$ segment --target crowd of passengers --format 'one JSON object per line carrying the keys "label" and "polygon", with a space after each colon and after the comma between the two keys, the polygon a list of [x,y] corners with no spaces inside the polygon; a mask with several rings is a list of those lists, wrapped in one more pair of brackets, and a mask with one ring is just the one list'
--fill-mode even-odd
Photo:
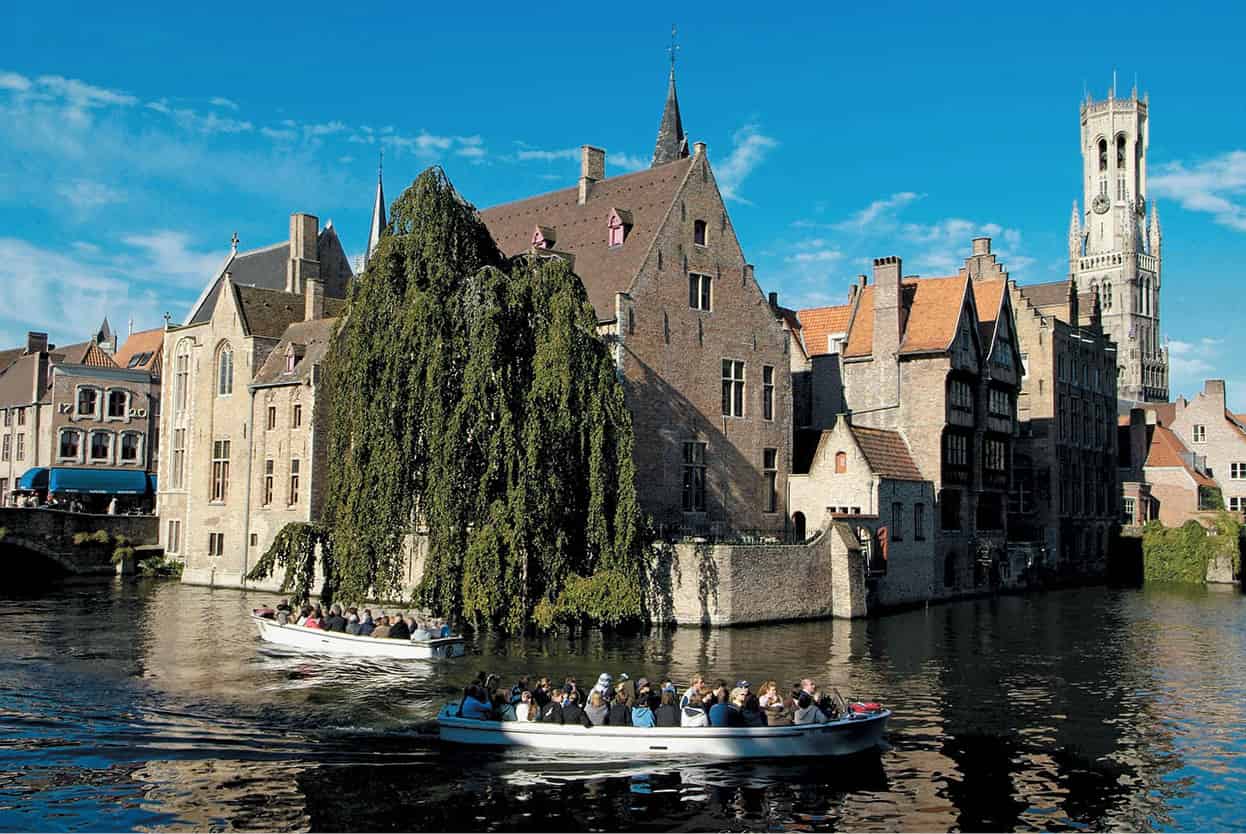
{"label": "crowd of passengers", "polygon": [[465,690],[457,712],[463,718],[494,721],[532,721],[585,726],[674,727],[749,727],[825,723],[845,714],[847,706],[836,690],[832,698],[807,677],[783,693],[775,680],[767,681],[756,691],[748,681],[738,681],[733,688],[721,680],[710,686],[702,675],[694,676],[690,685],[681,694],[669,678],[656,683],[642,677],[634,681],[622,673],[617,684],[609,673],[601,673],[595,685],[585,692],[573,677],[567,677],[562,685],[553,684],[548,677],[540,677],[532,686],[524,675],[509,689],[498,688],[498,676],[481,674]]}
{"label": "crowd of passengers", "polygon": [[264,607],[253,610],[256,615],[272,619],[281,625],[292,624],[308,628],[376,638],[381,638],[420,641],[450,636],[451,632],[449,624],[442,621],[427,620],[421,623],[403,611],[389,616],[381,609],[374,619],[371,609],[364,608],[361,613],[355,606],[344,608],[336,603],[326,611],[319,606],[304,605],[296,613],[287,600],[283,600],[274,608]]}

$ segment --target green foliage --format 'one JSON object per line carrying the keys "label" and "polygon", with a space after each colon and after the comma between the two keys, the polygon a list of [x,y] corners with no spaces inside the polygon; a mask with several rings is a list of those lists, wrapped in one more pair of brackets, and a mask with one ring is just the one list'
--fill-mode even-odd
{"label": "green foliage", "polygon": [[1202,485],[1198,487],[1198,507],[1200,511],[1218,511],[1226,509],[1222,493],[1219,487]]}
{"label": "green foliage", "polygon": [[280,593],[289,594],[294,604],[305,603],[310,597],[315,579],[317,548],[319,546],[325,581],[320,593],[322,604],[331,605],[335,588],[335,571],[332,540],[327,529],[323,525],[301,522],[287,523],[278,533],[272,544],[246,576],[249,581],[262,581],[280,569],[283,575]]}
{"label": "green foliage", "polygon": [[1205,583],[1208,565],[1218,556],[1227,556],[1232,560],[1235,575],[1240,571],[1240,543],[1243,525],[1231,514],[1220,512],[1210,530],[1193,520],[1177,528],[1166,528],[1157,521],[1149,522],[1143,529],[1144,578],[1149,582]]}
{"label": "green foliage", "polygon": [[112,539],[110,534],[105,530],[101,529],[92,533],[80,532],[73,535],[72,540],[75,546],[83,546],[91,544],[109,544]]}
{"label": "green foliage", "polygon": [[[597,334],[596,316],[581,283],[562,259],[530,255],[504,260],[472,206],[465,203],[438,169],[429,169],[392,205],[390,226],[352,291],[349,309],[327,360],[331,414],[328,518],[331,524],[341,592],[353,598],[395,595],[404,567],[403,539],[418,518],[427,528],[428,550],[417,600],[438,614],[521,631],[540,609],[547,624],[580,620],[611,623],[640,616],[640,516],[634,483],[631,423],[609,350]],[[593,576],[591,593],[578,583]]]}
{"label": "green foliage", "polygon": [[141,575],[149,577],[174,578],[180,578],[184,568],[184,562],[154,556],[147,559],[140,560],[138,564],[138,570]]}
{"label": "green foliage", "polygon": [[0,542],[3,542],[7,536],[7,532],[8,532],[6,528],[0,527]]}

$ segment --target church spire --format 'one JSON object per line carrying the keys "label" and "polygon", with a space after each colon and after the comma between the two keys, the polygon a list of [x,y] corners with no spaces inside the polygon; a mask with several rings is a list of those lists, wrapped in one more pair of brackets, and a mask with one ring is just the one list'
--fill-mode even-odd
{"label": "church spire", "polygon": [[676,90],[675,77],[675,56],[679,46],[675,43],[676,28],[672,25],[672,42],[669,48],[671,65],[669,79],[668,93],[658,133],[651,168],[689,157],[687,140],[683,130]]}
{"label": "church spire", "polygon": [[1068,241],[1070,262],[1073,270],[1077,269],[1077,261],[1082,255],[1082,237],[1078,202],[1073,200],[1069,232]]}
{"label": "church spire", "polygon": [[382,231],[387,224],[386,220],[382,180],[383,170],[383,151],[378,166],[378,177],[369,233],[367,250],[365,256],[365,268],[379,242]]}
{"label": "church spire", "polygon": [[1152,200],[1151,210],[1152,209],[1148,234],[1149,254],[1158,258],[1160,255],[1162,236],[1160,222],[1158,215],[1157,202]]}

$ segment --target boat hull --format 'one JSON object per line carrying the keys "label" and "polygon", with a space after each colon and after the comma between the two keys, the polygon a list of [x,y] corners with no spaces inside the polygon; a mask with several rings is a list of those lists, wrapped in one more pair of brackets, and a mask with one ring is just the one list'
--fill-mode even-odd
{"label": "boat hull", "polygon": [[567,751],[617,758],[691,755],[729,759],[851,755],[875,748],[882,741],[891,711],[884,710],[875,714],[816,725],[791,725],[750,728],[679,728],[586,727],[565,725],[543,725],[539,723],[479,721],[444,715],[438,718],[440,741],[452,744]]}
{"label": "boat hull", "polygon": [[261,639],[279,646],[306,652],[339,654],[360,657],[375,657],[428,660],[458,657],[465,655],[465,639],[461,636],[453,636],[425,641],[414,641],[394,639],[381,639],[280,624],[273,620],[252,615]]}

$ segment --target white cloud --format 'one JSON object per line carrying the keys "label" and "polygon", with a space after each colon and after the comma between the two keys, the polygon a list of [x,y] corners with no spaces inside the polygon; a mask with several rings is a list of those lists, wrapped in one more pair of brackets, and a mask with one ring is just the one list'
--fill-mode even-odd
{"label": "white cloud", "polygon": [[77,180],[60,185],[56,190],[58,195],[78,211],[87,212],[105,205],[122,202],[125,198],[124,193],[116,189],[101,183],[87,180]]}
{"label": "white cloud", "polygon": [[719,187],[725,199],[748,204],[748,201],[740,195],[740,188],[744,181],[752,172],[779,143],[774,139],[761,133],[757,125],[749,124],[737,129],[732,138],[732,149],[721,164],[715,165],[715,173]]}
{"label": "white cloud", "polygon": [[179,125],[185,129],[204,134],[234,134],[250,132],[254,126],[250,121],[236,119],[220,115],[214,112],[202,114],[190,108],[179,108],[171,107],[165,98],[145,104],[146,108],[170,117]]}
{"label": "white cloud", "polygon": [[347,131],[347,126],[343,123],[339,121],[332,121],[332,122],[321,124],[309,124],[303,126],[303,132],[306,137],[316,137],[332,135]]}
{"label": "white cloud", "polygon": [[787,257],[786,260],[791,263],[805,264],[816,263],[827,263],[837,261],[843,259],[843,253],[837,250],[831,249],[822,249],[821,248],[810,251],[799,252]]}
{"label": "white cloud", "polygon": [[12,90],[22,92],[29,90],[32,84],[29,79],[19,74],[5,71],[0,73],[0,89]]}
{"label": "white cloud", "polygon": [[380,141],[385,145],[396,150],[410,152],[416,155],[425,157],[434,156],[451,148],[454,142],[453,137],[435,135],[422,131],[414,136],[405,136],[396,132],[384,135]]}
{"label": "white cloud", "polygon": [[899,192],[882,199],[876,200],[846,220],[830,225],[831,228],[841,231],[862,234],[877,233],[881,227],[890,228],[894,226],[896,213],[905,206],[924,196],[914,192]]}
{"label": "white cloud", "polygon": [[218,96],[210,99],[209,103],[215,106],[237,111],[239,109],[239,105],[233,101],[227,98]]}
{"label": "white cloud", "polygon": [[196,251],[191,247],[189,234],[167,230],[159,230],[143,235],[130,235],[122,238],[123,243],[141,252],[141,263],[149,276],[185,286],[197,288],[203,286],[222,262],[225,254],[223,249],[218,253]]}
{"label": "white cloud", "polygon": [[530,161],[534,160],[541,161],[574,160],[579,160],[581,152],[580,148],[568,148],[553,150],[547,150],[532,148],[521,148],[516,154],[516,158],[521,161]]}
{"label": "white cloud", "polygon": [[1246,231],[1246,158],[1246,151],[1236,150],[1191,165],[1178,161],[1161,166],[1150,177],[1151,195],[1175,198],[1184,209],[1213,215],[1215,222],[1239,231]]}
{"label": "white cloud", "polygon": [[280,142],[287,142],[298,138],[298,132],[292,129],[279,129],[267,127],[260,128],[260,134],[265,137]]}

